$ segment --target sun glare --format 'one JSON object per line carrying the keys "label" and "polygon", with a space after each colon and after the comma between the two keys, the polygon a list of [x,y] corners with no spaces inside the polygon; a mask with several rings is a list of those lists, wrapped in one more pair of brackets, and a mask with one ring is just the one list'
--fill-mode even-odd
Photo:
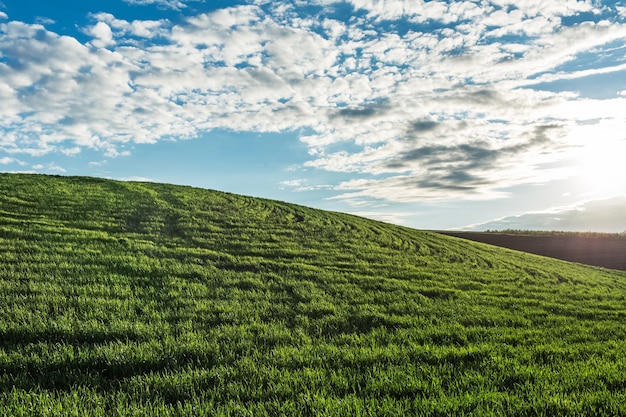
{"label": "sun glare", "polygon": [[587,192],[600,197],[626,193],[626,139],[621,140],[597,138],[590,142],[580,150],[577,160],[576,175]]}

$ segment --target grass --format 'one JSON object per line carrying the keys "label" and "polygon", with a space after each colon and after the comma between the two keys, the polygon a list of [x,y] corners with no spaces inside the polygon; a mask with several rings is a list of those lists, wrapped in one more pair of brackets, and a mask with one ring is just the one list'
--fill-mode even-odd
{"label": "grass", "polygon": [[0,416],[258,416],[271,415],[316,416],[478,415],[541,416],[626,415],[626,273],[568,263],[337,213],[331,213],[274,201],[172,185],[120,182],[90,178],[0,174]]}

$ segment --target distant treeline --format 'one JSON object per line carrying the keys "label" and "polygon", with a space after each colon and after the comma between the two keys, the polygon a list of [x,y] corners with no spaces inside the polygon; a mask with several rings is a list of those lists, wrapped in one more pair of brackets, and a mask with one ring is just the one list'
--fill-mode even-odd
{"label": "distant treeline", "polygon": [[573,232],[557,231],[540,231],[509,229],[500,231],[473,232],[455,231],[444,231],[439,233],[516,250],[569,261],[615,269],[626,270],[626,233]]}
{"label": "distant treeline", "polygon": [[570,231],[556,231],[534,230],[516,229],[512,229],[494,230],[488,229],[483,232],[486,233],[516,234],[523,235],[535,235],[558,236],[568,236],[591,237],[622,237],[626,238],[626,230],[618,233],[595,232],[591,231],[582,232]]}

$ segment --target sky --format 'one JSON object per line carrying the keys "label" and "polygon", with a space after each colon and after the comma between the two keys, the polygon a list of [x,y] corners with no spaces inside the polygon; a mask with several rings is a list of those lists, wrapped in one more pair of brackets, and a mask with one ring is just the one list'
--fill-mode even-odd
{"label": "sky", "polygon": [[291,202],[327,210],[345,212],[421,229],[501,230],[506,228],[616,232],[626,231],[626,61],[626,1],[585,0],[475,0],[471,1],[417,0],[244,0],[0,0],[0,171],[90,176],[181,184]]}

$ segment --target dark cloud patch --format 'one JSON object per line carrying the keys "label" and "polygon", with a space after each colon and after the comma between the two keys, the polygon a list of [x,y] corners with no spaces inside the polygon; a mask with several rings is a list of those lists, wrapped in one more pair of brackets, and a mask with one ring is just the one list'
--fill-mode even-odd
{"label": "dark cloud patch", "polygon": [[389,161],[385,163],[385,167],[389,169],[396,170],[408,169],[409,168],[407,164],[403,163],[402,161],[392,160],[394,161]]}
{"label": "dark cloud patch", "polygon": [[[557,124],[542,124],[529,129],[525,135],[526,140],[508,144],[504,142],[491,142],[484,140],[475,140],[471,142],[452,145],[444,143],[419,146],[419,143],[413,148],[397,155],[385,162],[385,168],[397,171],[405,170],[414,173],[411,177],[413,181],[405,185],[422,189],[468,193],[472,193],[496,185],[502,178],[494,177],[493,173],[499,171],[517,157],[532,152],[544,152],[547,148],[554,149],[553,135],[559,135],[563,127]],[[433,129],[438,128],[435,123]]]}
{"label": "dark cloud patch", "polygon": [[405,190],[412,190],[410,194],[419,195],[421,194],[421,198],[441,198],[447,195],[452,196],[476,194],[478,184],[485,184],[486,182],[483,178],[471,176],[461,171],[457,172],[452,172],[447,175],[438,175],[430,173],[408,177],[396,177],[381,181],[375,185],[386,189]]}
{"label": "dark cloud patch", "polygon": [[485,105],[490,105],[502,103],[503,99],[500,94],[495,91],[487,89],[481,89],[476,91],[472,92],[465,96],[465,100],[471,103]]}
{"label": "dark cloud patch", "polygon": [[488,182],[481,178],[471,174],[465,171],[457,171],[455,170],[450,172],[446,175],[442,177],[443,180],[455,183],[462,183],[475,184],[473,185],[480,184],[484,184]]}
{"label": "dark cloud patch", "polygon": [[533,137],[529,145],[538,145],[547,143],[551,142],[550,136],[550,132],[558,133],[558,131],[562,129],[562,126],[557,124],[551,124],[547,125],[542,125],[536,126],[533,132]]}
{"label": "dark cloud patch", "polygon": [[386,114],[390,108],[388,101],[384,100],[379,102],[369,103],[363,106],[355,107],[348,107],[340,109],[335,115],[331,116],[331,118],[341,117],[347,120],[358,120],[360,121]]}
{"label": "dark cloud patch", "polygon": [[471,168],[466,166],[461,166],[448,169],[429,170],[424,176],[416,176],[416,183],[420,188],[453,191],[458,191],[470,193],[480,187],[487,186],[495,182],[477,173],[473,173]]}
{"label": "dark cloud patch", "polygon": [[466,185],[450,181],[430,179],[425,180],[420,180],[415,183],[419,189],[435,189],[440,191],[467,192],[471,192],[475,187],[470,185]]}
{"label": "dark cloud patch", "polygon": [[482,87],[470,86],[463,84],[458,84],[452,89],[448,91],[440,98],[445,101],[448,101],[466,106],[491,106],[513,105],[510,99],[508,99],[499,92],[492,89]]}
{"label": "dark cloud patch", "polygon": [[433,167],[443,164],[458,164],[470,167],[481,166],[498,159],[498,151],[490,148],[487,143],[478,142],[471,144],[461,144],[453,146],[447,145],[432,145],[420,147],[406,152],[402,154],[396,159],[389,162],[404,165],[410,164],[414,162],[418,162],[423,166]]}
{"label": "dark cloud patch", "polygon": [[439,125],[439,123],[435,121],[427,119],[420,119],[415,121],[410,124],[410,132],[415,133],[427,132],[435,130]]}
{"label": "dark cloud patch", "polygon": [[249,75],[252,80],[258,85],[262,86],[279,88],[282,81],[272,72],[254,67],[246,67],[243,71]]}
{"label": "dark cloud patch", "polygon": [[425,190],[437,190],[437,192],[464,193],[471,193],[480,188],[493,183],[484,173],[497,165],[500,157],[499,151],[492,149],[485,143],[478,142],[473,144],[461,144],[456,146],[440,145],[425,146],[411,150],[401,155],[396,159],[387,162],[387,167],[391,169],[404,169],[414,171],[416,174],[406,179],[407,183],[403,185]]}
{"label": "dark cloud patch", "polygon": [[347,108],[339,110],[339,115],[348,118],[363,118],[367,119],[377,114],[379,109],[369,106],[371,107],[357,108]]}

